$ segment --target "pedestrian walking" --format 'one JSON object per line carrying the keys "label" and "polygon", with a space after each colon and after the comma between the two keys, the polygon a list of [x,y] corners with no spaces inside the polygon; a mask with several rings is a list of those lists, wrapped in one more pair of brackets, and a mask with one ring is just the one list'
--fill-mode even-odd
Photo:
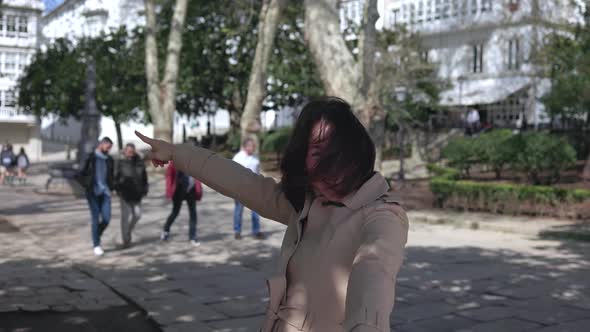
{"label": "pedestrian walking", "polygon": [[146,168],[143,159],[138,155],[134,144],[130,143],[125,146],[122,159],[117,164],[115,175],[115,187],[120,198],[121,214],[121,231],[123,248],[128,248],[132,241],[132,232],[141,217],[142,212],[141,201],[147,195],[149,187]]}
{"label": "pedestrian walking", "polygon": [[278,273],[268,279],[269,301],[261,332],[323,331],[372,332],[390,330],[390,315],[394,307],[396,277],[403,260],[408,231],[408,219],[397,197],[384,177],[374,170],[376,151],[368,132],[354,115],[351,106],[343,100],[335,97],[323,97],[308,103],[299,116],[281,162],[282,182],[256,174],[236,163],[205,149],[188,145],[178,146],[138,134],[141,139],[152,147],[153,165],[162,166],[173,160],[176,168],[200,180],[212,189],[237,200],[269,219],[277,221],[287,226],[281,248]]}
{"label": "pedestrian walking", "polygon": [[113,143],[110,138],[104,137],[100,141],[98,146],[94,152],[89,155],[81,171],[80,181],[86,192],[86,196],[91,214],[91,230],[94,254],[97,256],[101,256],[105,253],[101,246],[101,236],[109,225],[111,216],[111,198],[114,187],[114,162],[112,157],[108,155],[112,147]]}
{"label": "pedestrian walking", "polygon": [[171,226],[175,221],[179,214],[183,200],[187,203],[189,215],[189,232],[188,236],[190,244],[194,246],[200,246],[197,236],[197,216],[196,203],[202,199],[202,187],[200,182],[185,172],[177,170],[173,163],[170,163],[166,172],[166,196],[172,200],[172,211],[165,223],[161,237],[162,242],[169,240]]}
{"label": "pedestrian walking", "polygon": [[16,165],[16,157],[14,154],[12,145],[10,143],[6,143],[3,147],[3,149],[0,153],[0,184],[5,184],[7,183],[12,184],[13,179],[15,174],[14,170]]}
{"label": "pedestrian walking", "polygon": [[25,184],[27,179],[27,171],[30,165],[30,162],[24,148],[21,147],[19,153],[16,157],[17,173],[18,180],[20,184]]}
{"label": "pedestrian walking", "polygon": [[[239,164],[257,174],[260,172],[260,161],[255,155],[256,145],[253,139],[248,138],[243,141],[241,150],[234,156],[233,161]],[[244,205],[236,199],[235,201],[234,216],[233,223],[234,221],[234,238],[238,240],[242,238],[241,231]],[[252,235],[257,239],[265,239],[265,235],[260,231],[260,220],[259,216],[255,211],[251,211],[252,229]]]}

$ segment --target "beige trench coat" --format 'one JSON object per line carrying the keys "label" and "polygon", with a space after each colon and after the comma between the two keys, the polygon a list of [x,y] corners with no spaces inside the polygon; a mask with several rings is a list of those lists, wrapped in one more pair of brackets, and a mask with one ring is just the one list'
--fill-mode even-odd
{"label": "beige trench coat", "polygon": [[[356,192],[343,200],[343,206],[326,206],[307,196],[303,210],[297,213],[274,180],[258,175],[230,160],[221,157],[208,150],[188,145],[176,147],[173,159],[176,167],[198,179],[216,191],[242,202],[246,206],[265,217],[288,225],[282,244],[278,272],[267,281],[270,298],[265,320],[261,331],[299,331],[330,332],[334,331],[373,332],[390,330],[390,315],[393,309],[396,277],[403,260],[404,247],[407,240],[408,219],[398,200],[390,191],[388,183],[380,174],[375,174]],[[299,255],[305,254],[300,283],[305,286],[305,307],[283,306],[288,289],[287,272],[291,258],[300,249]],[[321,227],[313,241],[305,241],[302,222],[316,215],[322,215]]]}

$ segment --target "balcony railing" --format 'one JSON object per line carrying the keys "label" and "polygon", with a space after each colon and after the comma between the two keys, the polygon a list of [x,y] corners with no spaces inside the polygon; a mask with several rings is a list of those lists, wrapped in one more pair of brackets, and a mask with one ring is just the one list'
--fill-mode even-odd
{"label": "balcony railing", "polygon": [[25,114],[12,107],[0,107],[0,122],[8,122],[29,123],[33,123],[36,121],[34,115]]}

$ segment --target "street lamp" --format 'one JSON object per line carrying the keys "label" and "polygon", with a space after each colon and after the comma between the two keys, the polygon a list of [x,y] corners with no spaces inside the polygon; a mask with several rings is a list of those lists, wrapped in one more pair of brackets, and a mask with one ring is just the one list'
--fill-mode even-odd
{"label": "street lamp", "polygon": [[[86,56],[86,67],[85,90],[85,102],[81,117],[81,137],[78,146],[78,152],[77,157],[81,169],[89,154],[93,152],[99,137],[100,125],[100,114],[98,111],[96,103],[96,68],[94,56],[92,55],[89,46]],[[87,39],[92,37],[92,32],[90,31],[90,22],[94,12],[84,13],[87,19],[83,29],[83,36]]]}
{"label": "street lamp", "polygon": [[407,94],[407,88],[403,86],[399,86],[394,89],[394,93],[399,109],[397,113],[397,122],[399,130],[399,145],[400,163],[398,175],[398,179],[402,185],[405,180],[405,169],[404,165],[405,153],[405,127],[403,123],[403,114],[402,116],[403,108],[403,104],[405,101]]}

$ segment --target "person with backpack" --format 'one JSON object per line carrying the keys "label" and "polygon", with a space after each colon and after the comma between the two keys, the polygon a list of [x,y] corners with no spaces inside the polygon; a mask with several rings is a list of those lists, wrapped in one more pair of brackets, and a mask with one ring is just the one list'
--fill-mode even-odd
{"label": "person with backpack", "polygon": [[185,173],[176,169],[173,163],[170,163],[166,171],[166,196],[172,200],[173,206],[172,211],[165,224],[161,236],[161,241],[168,241],[170,234],[170,229],[179,214],[183,201],[186,201],[189,212],[189,242],[194,246],[200,246],[197,236],[197,219],[196,202],[201,200],[202,196],[202,186],[199,181]]}
{"label": "person with backpack", "polygon": [[143,159],[138,155],[134,144],[130,143],[125,146],[123,158],[117,163],[115,175],[115,187],[120,197],[121,213],[121,226],[122,242],[123,248],[128,248],[132,240],[132,232],[135,226],[141,217],[141,199],[147,195],[149,186],[146,168]]}
{"label": "person with backpack", "polygon": [[30,162],[24,148],[21,147],[19,154],[16,157],[17,174],[18,180],[20,184],[25,184],[26,182],[27,175],[27,171],[30,165]]}
{"label": "person with backpack", "polygon": [[11,144],[7,143],[3,148],[2,152],[0,154],[0,184],[6,184],[6,182],[11,182],[14,175],[14,168],[16,165],[16,158],[13,152],[13,148]]}

